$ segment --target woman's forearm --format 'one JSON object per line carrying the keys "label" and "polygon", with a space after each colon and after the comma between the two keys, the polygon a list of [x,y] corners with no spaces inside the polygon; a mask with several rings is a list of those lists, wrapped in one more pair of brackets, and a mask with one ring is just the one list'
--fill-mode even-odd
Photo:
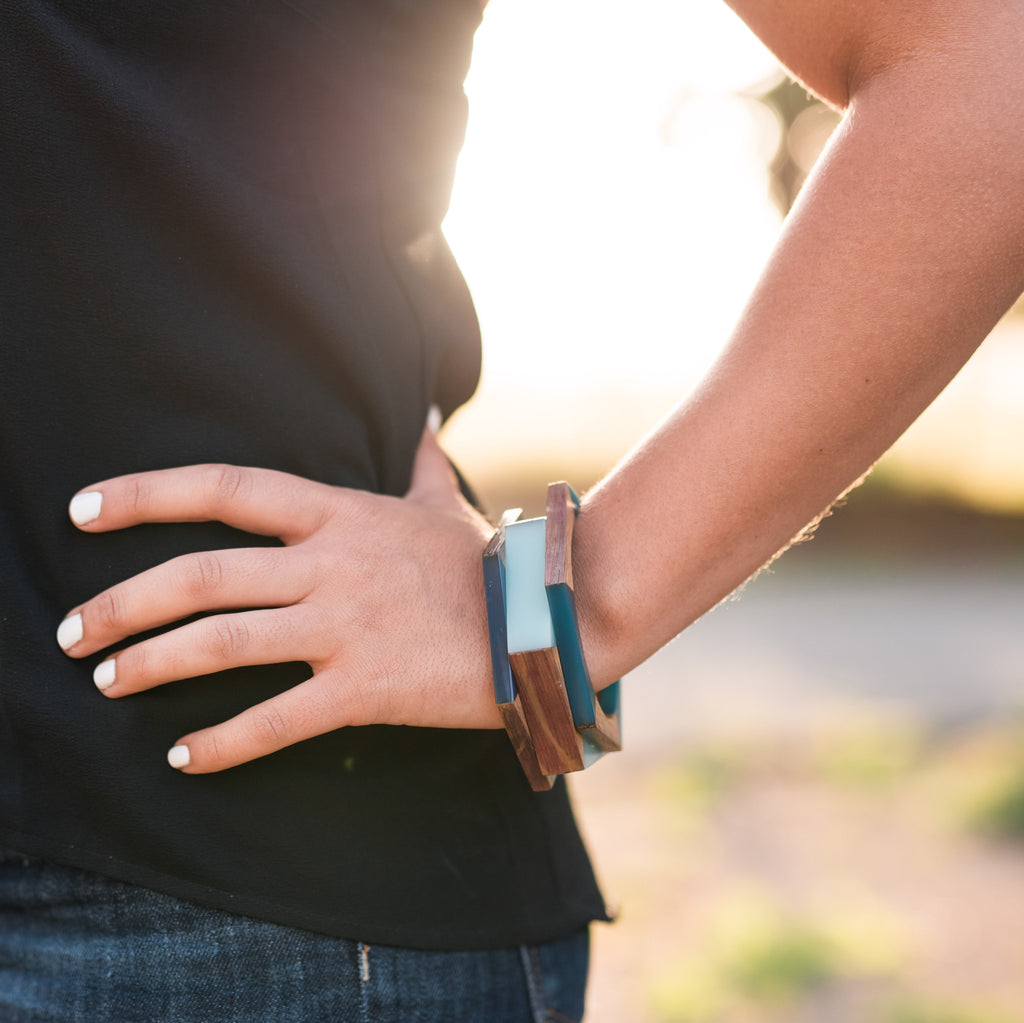
{"label": "woman's forearm", "polygon": [[[854,47],[849,54],[852,88],[844,121],[804,190],[723,355],[695,391],[585,499],[576,539],[578,600],[595,681],[602,685],[635,666],[748,578],[866,471],[946,385],[1024,287],[1024,154],[1019,129],[1024,120],[1024,17],[1003,7],[998,18],[937,24],[910,48],[904,38],[888,60],[873,43],[869,60]],[[823,79],[821,92],[841,91]]]}

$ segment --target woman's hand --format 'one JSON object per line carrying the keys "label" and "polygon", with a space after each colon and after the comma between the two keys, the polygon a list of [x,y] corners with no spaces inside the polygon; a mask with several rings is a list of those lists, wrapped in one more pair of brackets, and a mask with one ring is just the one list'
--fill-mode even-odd
{"label": "woman's hand", "polygon": [[123,697],[169,682],[245,665],[305,660],[314,669],[312,678],[226,722],[182,737],[169,754],[171,764],[193,774],[226,769],[338,727],[379,723],[443,727],[499,727],[501,722],[493,698],[480,555],[490,531],[486,522],[461,498],[451,467],[429,430],[425,430],[416,458],[410,490],[402,500],[329,486],[279,472],[219,465],[201,465],[121,477],[87,488],[72,501],[71,516],[85,532],[105,532],[145,522],[219,521],[248,532],[279,537],[285,547],[223,550],[181,556],[114,586],[73,610],[58,630],[58,641],[71,657],[85,657],[142,632],[205,611],[221,611],[121,650],[96,667],[95,682],[108,697]]}

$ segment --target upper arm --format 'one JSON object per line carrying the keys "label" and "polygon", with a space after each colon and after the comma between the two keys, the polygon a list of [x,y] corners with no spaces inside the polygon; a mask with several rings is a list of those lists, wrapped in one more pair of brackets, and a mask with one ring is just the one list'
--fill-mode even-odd
{"label": "upper arm", "polygon": [[931,74],[949,68],[955,75],[957,63],[973,66],[980,72],[994,59],[1018,62],[1024,40],[1024,5],[1012,0],[785,0],[725,0],[799,81],[831,104],[843,110],[862,86],[888,70],[934,61]]}

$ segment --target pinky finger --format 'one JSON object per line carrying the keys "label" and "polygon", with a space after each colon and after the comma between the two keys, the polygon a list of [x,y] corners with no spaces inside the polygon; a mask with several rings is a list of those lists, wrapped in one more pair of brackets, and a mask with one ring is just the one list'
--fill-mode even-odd
{"label": "pinky finger", "polygon": [[322,675],[314,677],[218,725],[184,736],[168,751],[167,758],[169,765],[188,774],[211,773],[231,768],[277,751],[290,745],[335,729],[348,723],[343,717],[336,696],[332,697]]}

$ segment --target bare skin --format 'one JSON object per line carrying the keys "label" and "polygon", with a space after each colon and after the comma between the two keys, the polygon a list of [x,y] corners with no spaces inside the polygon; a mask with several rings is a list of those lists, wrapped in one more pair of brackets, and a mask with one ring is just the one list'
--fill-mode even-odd
{"label": "bare skin", "polygon": [[[1015,127],[1024,121],[1024,7],[985,0],[896,4],[847,0],[735,0],[734,7],[809,87],[845,111],[844,122],[803,192],[724,353],[695,392],[585,498],[574,541],[576,584],[585,649],[599,686],[631,670],[750,576],[868,469],[945,386],[1024,287],[1024,164]],[[100,515],[80,528],[95,533],[144,522],[216,520],[284,540],[285,548],[206,553],[175,560],[120,584],[80,606],[82,638],[67,647],[71,657],[86,656],[204,609],[228,612],[126,648],[100,678],[107,696],[122,697],[163,683],[236,665],[305,660],[314,668],[311,680],[237,717],[182,737],[188,774],[222,770],[330,729],[373,722],[454,727],[499,727],[491,693],[480,563],[488,525],[464,503],[434,438],[425,432],[409,494],[401,500],[347,491],[264,470],[201,466],[121,477],[84,488],[103,495]]]}

